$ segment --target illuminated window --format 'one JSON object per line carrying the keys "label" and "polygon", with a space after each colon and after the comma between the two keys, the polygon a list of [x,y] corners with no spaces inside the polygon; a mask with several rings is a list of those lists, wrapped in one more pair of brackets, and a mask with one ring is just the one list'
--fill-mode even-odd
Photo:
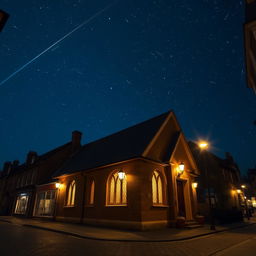
{"label": "illuminated window", "polygon": [[15,214],[26,214],[27,207],[28,201],[29,196],[28,195],[24,193],[25,194],[21,194],[17,196],[16,204],[15,209]]}
{"label": "illuminated window", "polygon": [[159,172],[158,171],[154,171],[153,173],[152,180],[152,197],[153,205],[163,205],[164,203],[163,183],[162,178]]}
{"label": "illuminated window", "polygon": [[70,206],[74,206],[75,199],[76,185],[75,181],[73,180],[70,184],[68,188],[67,200],[67,204],[65,205]]}
{"label": "illuminated window", "polygon": [[89,204],[92,205],[94,204],[94,197],[95,187],[95,183],[93,180],[90,185],[90,191]]}
{"label": "illuminated window", "polygon": [[127,203],[127,182],[126,177],[125,175],[123,179],[120,179],[118,176],[118,172],[116,172],[110,176],[108,182],[108,187],[107,185],[108,191],[107,196],[108,196],[107,200],[107,204],[110,205],[126,205]]}

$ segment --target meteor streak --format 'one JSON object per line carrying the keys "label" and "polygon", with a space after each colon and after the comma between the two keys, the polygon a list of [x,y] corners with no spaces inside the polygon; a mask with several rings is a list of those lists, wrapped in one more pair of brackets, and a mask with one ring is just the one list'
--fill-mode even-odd
{"label": "meteor streak", "polygon": [[90,22],[96,18],[104,12],[110,8],[115,4],[118,2],[116,1],[113,2],[102,9],[86,20],[69,32],[62,37],[47,48],[30,60],[15,71],[3,80],[0,82],[0,86],[1,86],[7,82],[10,79],[25,68],[32,63],[41,56],[68,37],[76,31],[82,27],[86,25]]}

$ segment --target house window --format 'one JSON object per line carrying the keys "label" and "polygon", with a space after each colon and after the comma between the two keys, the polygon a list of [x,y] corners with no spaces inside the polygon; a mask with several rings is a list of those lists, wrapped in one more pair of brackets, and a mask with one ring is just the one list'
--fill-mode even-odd
{"label": "house window", "polygon": [[107,187],[108,191],[107,196],[108,196],[107,200],[107,204],[110,205],[127,205],[127,183],[126,176],[121,180],[118,176],[118,172],[114,172],[109,178],[108,181],[108,185]]}
{"label": "house window", "polygon": [[92,182],[91,180],[90,187],[90,191],[89,204],[92,205],[94,204],[94,198],[95,188],[95,184],[94,179]]}
{"label": "house window", "polygon": [[48,191],[40,192],[37,194],[37,198],[35,212],[35,216],[53,216],[54,212],[55,202],[55,190],[50,190]]}
{"label": "house window", "polygon": [[15,209],[15,214],[26,214],[27,207],[28,201],[29,196],[27,194],[23,193],[17,196],[17,197]]}
{"label": "house window", "polygon": [[153,173],[152,180],[152,197],[153,205],[162,205],[164,204],[163,187],[163,183],[162,178],[159,172],[158,171],[154,171]]}
{"label": "house window", "polygon": [[75,180],[74,180],[69,184],[68,188],[67,199],[67,204],[65,205],[70,206],[74,206],[75,199],[76,185]]}

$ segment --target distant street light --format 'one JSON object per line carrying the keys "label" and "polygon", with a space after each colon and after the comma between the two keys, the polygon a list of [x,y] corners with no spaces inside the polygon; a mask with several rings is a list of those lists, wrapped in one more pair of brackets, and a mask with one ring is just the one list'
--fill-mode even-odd
{"label": "distant street light", "polygon": [[241,185],[241,186],[243,193],[245,205],[245,208],[247,219],[250,220],[249,209],[248,210],[247,200],[245,194],[245,190],[246,186],[245,185]]}
{"label": "distant street light", "polygon": [[[213,211],[213,206],[211,198],[210,185],[210,178],[209,180],[207,165],[205,157],[203,155],[203,162],[205,173],[206,178],[207,182],[207,186],[208,198],[209,204],[210,222],[210,228],[211,230],[215,230],[216,229],[215,225],[215,221]],[[208,142],[204,141],[202,141],[198,143],[199,148],[203,151],[207,149],[208,149],[209,145]]]}

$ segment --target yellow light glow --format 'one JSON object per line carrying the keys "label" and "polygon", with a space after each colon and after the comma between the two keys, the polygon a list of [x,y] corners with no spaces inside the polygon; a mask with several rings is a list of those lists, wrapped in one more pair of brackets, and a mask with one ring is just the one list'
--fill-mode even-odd
{"label": "yellow light glow", "polygon": [[241,190],[239,189],[237,189],[237,193],[240,194],[241,192]]}
{"label": "yellow light glow", "polygon": [[245,195],[244,199],[248,198],[246,197]]}
{"label": "yellow light glow", "polygon": [[208,147],[208,143],[206,141],[202,141],[198,143],[198,146],[202,149],[207,149]]}
{"label": "yellow light glow", "polygon": [[182,175],[184,171],[185,167],[184,163],[182,162],[181,162],[176,169],[177,171],[178,176]]}
{"label": "yellow light glow", "polygon": [[59,183],[55,183],[55,187],[58,188],[62,187],[61,186],[61,184]]}
{"label": "yellow light glow", "polygon": [[198,186],[198,183],[197,182],[193,182],[195,183],[192,183],[192,186],[195,190]]}
{"label": "yellow light glow", "polygon": [[183,162],[182,161],[179,165],[179,169],[182,173],[184,170],[185,166]]}
{"label": "yellow light glow", "polygon": [[125,178],[125,173],[123,171],[119,171],[118,174],[119,179],[122,180]]}
{"label": "yellow light glow", "polygon": [[245,185],[241,185],[241,188],[246,188],[246,186]]}

